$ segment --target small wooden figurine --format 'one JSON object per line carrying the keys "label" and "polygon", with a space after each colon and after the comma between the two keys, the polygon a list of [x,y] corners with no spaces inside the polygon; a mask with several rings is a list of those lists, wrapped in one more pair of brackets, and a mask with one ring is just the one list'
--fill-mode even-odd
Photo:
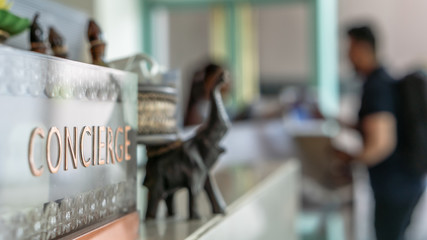
{"label": "small wooden figurine", "polygon": [[89,43],[90,41],[90,48],[92,59],[93,64],[103,66],[108,66],[104,60],[104,56],[106,43],[104,42],[101,30],[94,20],[90,19],[88,26],[88,32],[87,32]]}
{"label": "small wooden figurine", "polygon": [[44,42],[43,30],[42,29],[38,23],[39,14],[38,13],[34,16],[33,21],[31,26],[30,35],[31,51],[32,51],[45,54],[47,49],[47,48]]}
{"label": "small wooden figurine", "polygon": [[189,203],[189,219],[199,219],[199,215],[196,202],[196,197],[201,190],[204,189],[211,204],[212,212],[216,214],[221,213],[225,213],[225,203],[220,192],[217,187],[214,179],[209,172],[218,159],[219,155],[225,151],[219,144],[220,141],[230,127],[230,122],[225,110],[220,91],[221,85],[225,82],[224,77],[224,72],[222,71],[215,77],[214,86],[210,93],[210,102],[211,106],[208,119],[200,126],[194,137],[184,141],[177,141],[170,144],[158,146],[147,146],[147,153],[148,159],[146,167],[146,175],[143,183],[148,189],[148,199],[146,215],[146,220],[155,218],[158,206],[160,200],[165,200],[166,202],[168,216],[173,216],[175,213],[173,202],[175,192],[182,188],[188,189]]}
{"label": "small wooden figurine", "polygon": [[50,45],[52,49],[54,56],[60,57],[63,58],[67,58],[68,53],[67,52],[67,48],[65,44],[65,42],[62,36],[52,27],[50,27],[49,32],[49,39]]}

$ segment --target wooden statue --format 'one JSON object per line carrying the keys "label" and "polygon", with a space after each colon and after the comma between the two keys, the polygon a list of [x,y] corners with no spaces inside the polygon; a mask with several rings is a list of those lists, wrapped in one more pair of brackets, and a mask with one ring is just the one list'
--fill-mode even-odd
{"label": "wooden statue", "polygon": [[47,49],[47,48],[44,42],[43,30],[42,29],[38,23],[39,14],[38,13],[34,16],[33,21],[31,26],[30,35],[31,51],[32,51],[45,54]]}
{"label": "wooden statue", "polygon": [[223,148],[219,146],[219,143],[229,128],[230,122],[225,110],[220,91],[221,86],[224,82],[224,73],[222,70],[215,79],[214,86],[210,93],[210,102],[211,106],[208,119],[201,125],[194,137],[184,141],[178,141],[171,144],[160,146],[147,146],[147,151],[148,159],[146,167],[146,175],[143,183],[148,189],[148,201],[146,215],[146,220],[155,218],[160,199],[166,201],[168,216],[173,216],[175,213],[173,202],[175,192],[182,188],[188,189],[189,203],[189,219],[196,219],[200,218],[197,207],[196,197],[201,190],[205,189],[212,208],[212,212],[216,214],[221,213],[225,213],[225,203],[217,187],[214,179],[209,172],[217,160],[220,154],[224,152]]}
{"label": "wooden statue", "polygon": [[55,56],[63,58],[67,58],[67,48],[65,44],[65,42],[62,36],[52,27],[50,27],[49,32],[49,39],[50,45]]}
{"label": "wooden statue", "polygon": [[103,66],[108,66],[104,60],[104,56],[106,43],[104,42],[101,30],[92,18],[89,22],[88,27],[88,32],[87,32],[89,43],[90,41],[90,48],[92,59],[93,64]]}

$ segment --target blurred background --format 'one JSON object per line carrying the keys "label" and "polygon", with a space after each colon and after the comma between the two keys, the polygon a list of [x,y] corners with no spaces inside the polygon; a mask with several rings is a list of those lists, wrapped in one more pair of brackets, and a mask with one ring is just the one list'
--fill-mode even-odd
{"label": "blurred background", "polygon": [[[298,232],[301,239],[373,239],[370,192],[363,169],[353,174],[353,181],[332,183],[333,187],[321,181],[312,170],[316,154],[306,154],[316,151],[316,144],[330,144],[311,139],[308,143],[302,136],[316,136],[337,137],[337,125],[327,119],[339,117],[348,121],[354,121],[358,110],[359,83],[347,60],[347,45],[346,28],[351,25],[365,23],[373,25],[377,33],[380,59],[392,74],[398,78],[412,69],[425,67],[427,60],[427,32],[422,30],[427,19],[427,2],[419,0],[348,0],[344,1],[332,0],[119,0],[15,0],[11,11],[30,18],[35,11],[43,13],[39,22],[52,24],[63,33],[67,42],[71,59],[90,63],[86,38],[86,22],[89,17],[95,19],[101,27],[107,44],[106,60],[111,61],[140,53],[149,54],[165,69],[176,70],[181,74],[181,115],[185,115],[194,73],[212,61],[230,71],[230,87],[224,96],[228,113],[235,123],[233,129],[225,141],[228,151],[221,160],[218,167],[232,163],[253,163],[266,159],[287,159],[297,157],[301,162],[304,178],[301,182],[301,209],[298,220]],[[25,49],[29,49],[28,36],[23,34],[7,41],[9,45]],[[423,220],[417,220],[410,231],[411,239],[427,239],[427,232],[417,225]],[[350,132],[340,138],[352,149],[357,149],[359,143],[357,134]],[[423,212],[422,204],[416,212]]]}
{"label": "blurred background", "polygon": [[[126,0],[122,1],[104,0],[73,1],[61,0],[42,1],[16,0],[12,9],[17,14],[26,15],[37,10],[45,13],[40,20],[42,24],[55,19],[56,28],[68,29],[63,33],[71,50],[71,59],[89,62],[85,33],[86,29],[83,24],[88,17],[94,18],[102,28],[105,38],[108,42],[106,53],[107,62],[142,52],[151,56],[167,69],[181,70],[183,86],[189,85],[194,72],[204,64],[210,61],[221,63],[232,73],[232,90],[228,103],[232,115],[237,116],[255,105],[269,102],[265,107],[253,108],[253,116],[266,115],[269,110],[273,111],[272,106],[289,87],[303,88],[314,100],[319,102],[321,112],[331,115],[339,114],[339,96],[344,95],[352,89],[354,74],[347,61],[345,28],[355,23],[368,23],[373,25],[377,31],[381,59],[393,74],[399,76],[416,67],[425,66],[427,49],[423,46],[427,39],[427,33],[421,30],[421,24],[427,17],[423,14],[427,4],[422,1],[412,0],[404,3],[396,0],[363,1],[326,1],[319,5],[315,1],[281,0],[251,1],[212,0],[208,1],[186,0],[175,1],[159,0]],[[23,34],[8,41],[9,45],[24,48],[29,45],[26,34]],[[412,14],[402,17],[402,12],[409,12]]]}

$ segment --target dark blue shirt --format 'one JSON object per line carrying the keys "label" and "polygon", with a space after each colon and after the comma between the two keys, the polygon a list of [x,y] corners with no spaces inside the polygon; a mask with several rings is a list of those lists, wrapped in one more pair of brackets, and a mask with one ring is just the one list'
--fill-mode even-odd
{"label": "dark blue shirt", "polygon": [[[403,200],[407,192],[412,192],[418,190],[422,185],[422,179],[411,172],[401,156],[398,143],[396,148],[392,154],[378,164],[369,168],[369,172],[372,189],[376,198],[394,198],[396,201]],[[399,122],[399,117],[396,113],[397,111],[396,102],[395,83],[394,79],[381,67],[374,71],[367,77],[363,86],[363,90],[359,115],[359,125],[367,115],[382,112],[386,112],[391,113]],[[365,134],[362,128],[360,128],[362,136]],[[397,139],[399,143],[399,136]]]}

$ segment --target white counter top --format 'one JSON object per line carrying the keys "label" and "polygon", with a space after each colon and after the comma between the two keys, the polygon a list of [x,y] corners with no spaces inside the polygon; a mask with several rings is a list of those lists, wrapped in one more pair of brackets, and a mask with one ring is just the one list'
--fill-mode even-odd
{"label": "white counter top", "polygon": [[[282,160],[280,161],[260,161],[254,165],[239,165],[226,167],[215,174],[220,189],[228,206],[226,215],[212,215],[206,197],[202,193],[199,198],[199,203],[202,220],[192,221],[187,221],[187,195],[185,191],[178,192],[176,197],[177,217],[170,219],[162,217],[154,221],[142,222],[140,228],[140,240],[169,239],[169,240],[182,239],[296,239],[295,225],[298,208],[298,182],[300,167],[295,160]],[[165,207],[161,206],[159,215],[164,216]]]}

